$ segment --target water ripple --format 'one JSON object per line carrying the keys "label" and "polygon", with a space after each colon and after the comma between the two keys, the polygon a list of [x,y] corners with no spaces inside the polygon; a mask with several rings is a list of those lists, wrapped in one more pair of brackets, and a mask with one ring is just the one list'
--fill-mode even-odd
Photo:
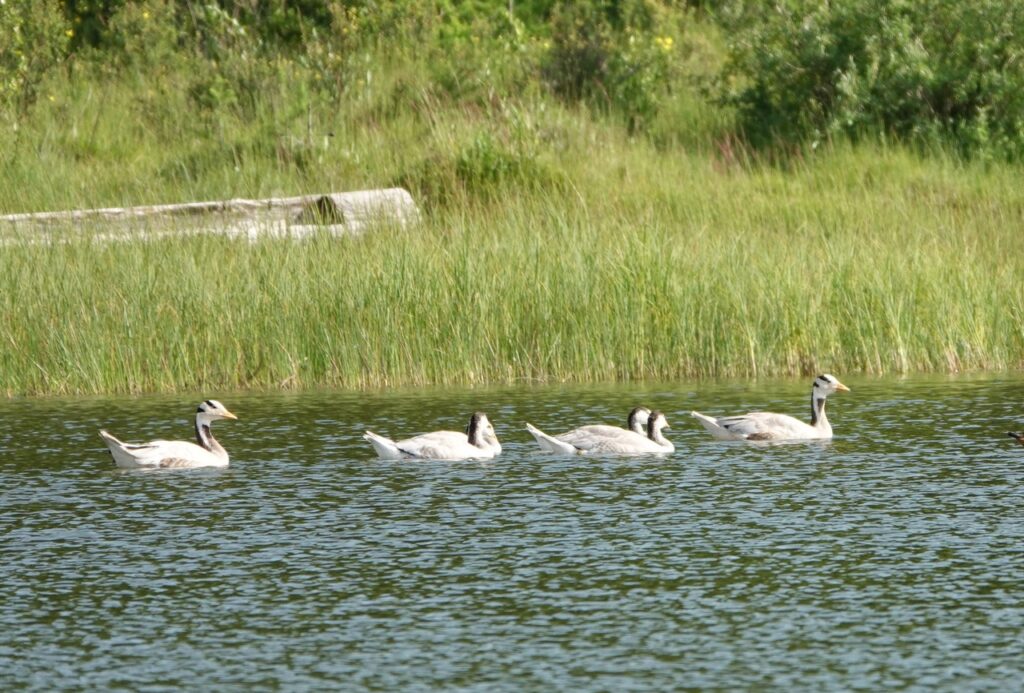
{"label": "water ripple", "polygon": [[[807,384],[790,381],[643,386],[522,388],[222,396],[242,419],[217,428],[234,461],[230,470],[124,474],[114,470],[94,431],[104,425],[129,438],[189,436],[187,398],[39,400],[2,403],[0,514],[3,598],[0,602],[0,683],[29,689],[255,687],[432,690],[664,690],[684,688],[1016,688],[1024,670],[1018,649],[1024,621],[1020,584],[1024,553],[1024,456],[1003,433],[1019,424],[1020,383],[1015,378],[848,381],[855,392],[829,403],[838,438],[829,443],[765,446],[714,442],[686,416],[692,407],[720,414],[766,407],[800,414]],[[600,420],[616,423],[638,402],[667,411],[678,450],[670,456],[626,460],[553,457],[535,452],[523,421],[553,428]],[[375,461],[359,435],[367,426],[398,435],[461,426],[474,408],[491,412],[506,452],[487,463],[400,463]]]}

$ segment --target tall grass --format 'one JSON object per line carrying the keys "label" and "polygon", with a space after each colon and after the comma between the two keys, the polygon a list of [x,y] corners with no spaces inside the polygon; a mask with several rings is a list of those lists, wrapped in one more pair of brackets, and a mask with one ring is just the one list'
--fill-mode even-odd
{"label": "tall grass", "polygon": [[[467,64],[424,62],[413,45],[368,58],[337,100],[317,96],[299,62],[260,63],[265,78],[247,103],[195,108],[196,81],[216,78],[180,68],[105,71],[75,64],[43,86],[31,117],[0,131],[0,211],[9,212],[307,193],[405,185],[423,207],[423,224],[407,229],[380,227],[358,237],[247,241],[217,236],[178,236],[109,242],[101,225],[56,232],[56,243],[0,229],[0,393],[90,393],[158,390],[627,379],[787,374],[1019,368],[1024,364],[1024,191],[1013,166],[965,162],[939,151],[923,154],[887,144],[831,145],[774,164],[759,162],[727,135],[730,115],[704,100],[694,85],[675,84],[643,136],[619,116],[560,101],[518,68],[520,46],[505,55],[469,42]],[[702,64],[715,61],[712,31],[689,54]]]}
{"label": "tall grass", "polygon": [[735,168],[698,157],[666,157],[650,146],[607,138],[593,159],[569,171],[572,191],[523,190],[498,200],[446,207],[414,229],[380,227],[360,237],[245,242],[212,235],[107,243],[86,232],[60,243],[8,245],[0,255],[0,377],[7,393],[96,392],[328,385],[355,387],[403,384],[549,380],[597,380],[806,373],[819,370],[877,372],[1011,368],[1024,363],[1024,237],[1019,230],[1024,199],[1012,169],[985,169],[884,148],[837,150],[788,170]]}

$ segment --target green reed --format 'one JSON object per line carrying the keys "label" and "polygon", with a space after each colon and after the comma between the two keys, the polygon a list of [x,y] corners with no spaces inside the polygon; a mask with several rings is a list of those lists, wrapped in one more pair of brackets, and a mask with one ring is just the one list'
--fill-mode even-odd
{"label": "green reed", "polygon": [[835,145],[764,162],[722,134],[729,118],[688,88],[676,88],[647,136],[631,135],[621,119],[559,102],[536,83],[497,85],[468,79],[444,92],[427,65],[407,55],[400,64],[368,63],[374,79],[354,82],[336,103],[316,100],[295,63],[281,63],[245,109],[227,105],[193,115],[185,69],[112,78],[85,72],[48,85],[31,118],[0,132],[0,211],[13,212],[273,196],[406,185],[422,207],[423,223],[407,228],[380,226],[360,236],[248,241],[207,234],[109,240],[110,228],[96,222],[51,233],[0,227],[0,393],[73,393],[318,386],[372,387],[402,384],[641,379],[714,376],[1020,368],[1024,361],[1024,196],[1017,167],[995,163],[966,163],[939,151],[921,154],[885,144]]}
{"label": "green reed", "polygon": [[99,226],[57,234],[59,242],[34,244],[28,233],[11,234],[0,256],[0,380],[9,394],[417,384],[626,379],[785,374],[1018,368],[1024,361],[1024,240],[1019,227],[1024,200],[1013,170],[918,156],[885,147],[838,148],[784,169],[731,165],[707,156],[668,156],[647,145],[607,138],[589,160],[567,168],[568,189],[520,189],[487,202],[473,201],[429,211],[421,225],[402,229],[382,225],[360,236],[246,241],[211,235],[109,242]]}

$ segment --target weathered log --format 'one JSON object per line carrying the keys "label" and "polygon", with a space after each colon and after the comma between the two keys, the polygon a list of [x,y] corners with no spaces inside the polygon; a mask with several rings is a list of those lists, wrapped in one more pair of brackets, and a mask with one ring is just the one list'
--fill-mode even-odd
{"label": "weathered log", "polygon": [[163,218],[173,221],[172,227],[177,230],[254,236],[266,232],[273,235],[281,234],[306,235],[316,230],[326,230],[333,233],[361,232],[372,223],[407,225],[419,220],[419,211],[409,192],[401,188],[358,191],[262,199],[239,199],[154,205],[0,215],[0,221],[21,228],[56,226],[64,227],[108,222],[118,226],[138,221],[158,221]]}

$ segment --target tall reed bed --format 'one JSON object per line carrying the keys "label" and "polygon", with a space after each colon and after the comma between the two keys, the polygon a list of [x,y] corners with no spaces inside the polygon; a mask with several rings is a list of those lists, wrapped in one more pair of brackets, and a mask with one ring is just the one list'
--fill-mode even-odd
{"label": "tall reed bed", "polygon": [[1017,368],[1024,362],[1024,197],[1012,169],[976,167],[880,147],[834,150],[785,170],[735,165],[699,157],[666,157],[650,147],[608,139],[591,160],[565,170],[567,187],[518,189],[496,200],[438,208],[414,229],[379,227],[359,237],[248,241],[212,236],[106,242],[99,227],[71,233],[58,244],[12,243],[0,253],[0,387],[9,394],[102,392],[326,385],[353,387],[407,384],[629,379],[805,373],[818,370],[874,372]]}

